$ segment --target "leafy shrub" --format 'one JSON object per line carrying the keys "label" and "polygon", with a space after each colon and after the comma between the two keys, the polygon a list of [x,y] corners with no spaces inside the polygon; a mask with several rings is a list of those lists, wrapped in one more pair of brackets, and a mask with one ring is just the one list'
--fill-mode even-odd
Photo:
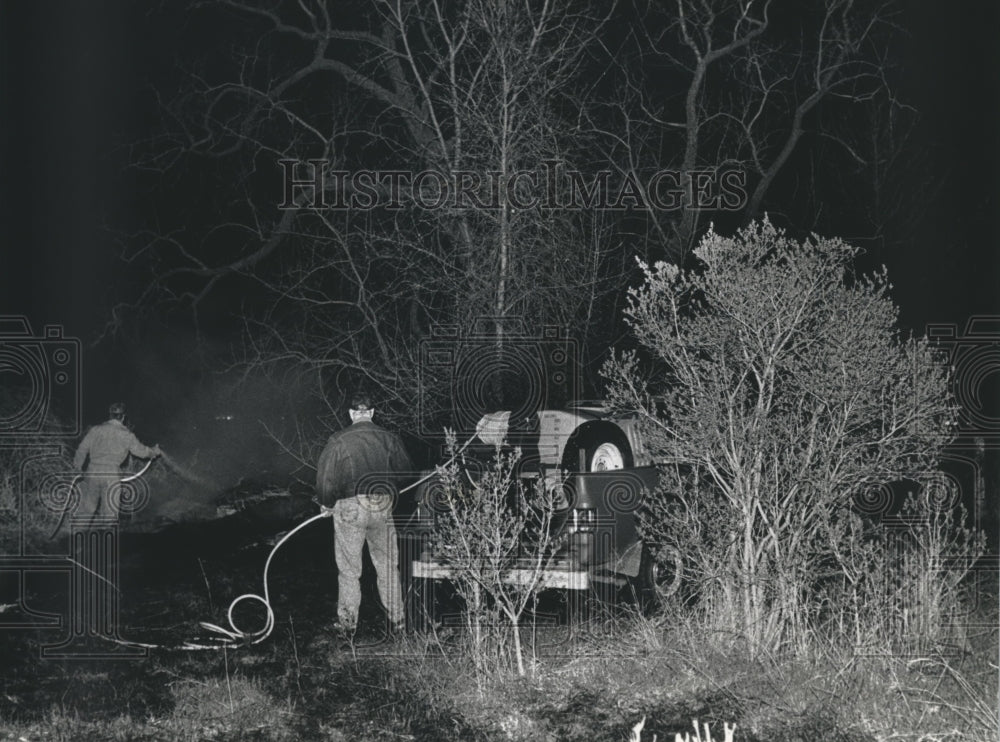
{"label": "leafy shrub", "polygon": [[645,352],[616,355],[604,368],[614,405],[638,412],[651,450],[664,465],[659,494],[652,498],[644,526],[646,537],[663,552],[684,554],[699,584],[704,617],[745,638],[752,653],[769,653],[791,644],[804,648],[810,640],[823,586],[831,572],[870,571],[883,555],[868,542],[869,530],[851,514],[855,499],[868,488],[901,480],[930,481],[954,428],[956,407],[949,393],[948,372],[927,340],[902,337],[885,272],[859,276],[852,267],[858,250],[838,239],[795,241],[764,220],[727,239],[711,230],[694,252],[701,264],[688,270],[664,263],[643,266],[645,283],[631,291],[626,317]]}

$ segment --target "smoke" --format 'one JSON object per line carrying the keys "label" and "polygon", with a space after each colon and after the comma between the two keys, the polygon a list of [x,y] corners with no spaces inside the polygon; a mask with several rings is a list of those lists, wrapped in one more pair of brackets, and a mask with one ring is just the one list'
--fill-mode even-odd
{"label": "smoke", "polygon": [[184,479],[203,488],[211,490],[216,490],[220,487],[219,483],[196,474],[189,469],[181,465],[166,453],[161,451],[161,458],[175,473]]}
{"label": "smoke", "polygon": [[[247,479],[284,487],[295,474],[307,481],[315,476],[302,465],[315,464],[309,441],[325,437],[317,431],[315,410],[323,409],[310,394],[310,380],[280,373],[274,368],[251,368],[235,365],[231,348],[177,332],[168,335],[148,336],[142,346],[131,348],[123,364],[128,388],[113,395],[126,401],[135,432],[145,444],[157,443],[170,452],[169,466],[191,486],[218,492]],[[300,462],[289,451],[301,455]]]}
{"label": "smoke", "polygon": [[108,400],[123,400],[127,406],[129,423],[140,440],[147,445],[159,444],[169,454],[162,457],[163,466],[155,466],[141,479],[150,490],[149,504],[134,517],[136,528],[155,527],[162,521],[179,521],[215,517],[218,497],[235,487],[288,489],[295,481],[314,482],[315,451],[309,445],[326,437],[317,424],[316,410],[326,410],[310,393],[309,380],[288,375],[277,377],[272,369],[249,369],[234,365],[232,350],[220,343],[212,344],[181,332],[163,332],[148,334],[140,343],[123,348],[106,348],[103,364],[87,364],[83,388],[85,406],[84,427],[105,419]]}

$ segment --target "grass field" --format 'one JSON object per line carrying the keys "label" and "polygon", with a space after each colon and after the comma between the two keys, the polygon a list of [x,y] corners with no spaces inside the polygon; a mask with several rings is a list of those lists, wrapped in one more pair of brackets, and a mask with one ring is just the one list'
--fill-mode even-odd
{"label": "grass field", "polygon": [[[979,603],[966,615],[954,641],[931,647],[850,646],[839,636],[817,634],[808,649],[751,660],[738,636],[707,630],[694,612],[669,605],[658,615],[644,618],[627,603],[594,609],[570,626],[560,614],[560,596],[549,596],[554,623],[534,622],[530,677],[518,679],[500,667],[485,686],[472,675],[468,644],[461,630],[439,628],[382,642],[377,608],[362,617],[370,629],[360,636],[353,651],[337,649],[326,630],[335,611],[335,578],[327,533],[317,529],[283,554],[273,566],[272,591],[277,623],[269,639],[252,647],[188,652],[177,647],[201,633],[199,621],[223,622],[226,606],[239,593],[258,590],[268,545],[216,551],[180,540],[147,548],[142,540],[123,541],[123,555],[119,633],[124,638],[161,645],[142,659],[41,659],[41,646],[57,643],[66,629],[0,629],[0,739],[23,740],[569,740],[622,741],[644,717],[641,741],[673,742],[707,723],[716,742],[723,740],[723,724],[736,724],[735,740],[788,741],[904,740],[919,742],[997,739],[997,574],[980,574]],[[31,577],[24,587],[32,609],[67,613],[65,576]],[[260,611],[250,607],[238,618],[248,626],[260,625]]]}

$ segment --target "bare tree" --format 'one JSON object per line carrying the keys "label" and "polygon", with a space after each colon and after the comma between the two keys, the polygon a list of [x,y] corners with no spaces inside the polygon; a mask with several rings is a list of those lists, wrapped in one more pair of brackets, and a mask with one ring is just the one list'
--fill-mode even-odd
{"label": "bare tree", "polygon": [[[414,399],[422,398],[421,415],[448,407],[448,379],[433,377],[420,363],[420,343],[436,325],[458,326],[460,335],[482,317],[492,317],[498,367],[513,325],[529,336],[545,324],[567,327],[582,345],[581,369],[595,367],[618,335],[621,289],[634,270],[630,252],[682,257],[697,236],[705,210],[756,212],[810,130],[835,138],[853,154],[860,149],[825,125],[817,112],[836,101],[863,102],[883,85],[886,2],[864,7],[845,0],[779,9],[772,3],[677,0],[664,6],[620,4],[604,8],[562,0],[379,0],[353,15],[324,0],[212,0],[196,7],[231,32],[231,43],[174,95],[163,98],[165,129],[135,159],[154,178],[164,206],[127,240],[127,259],[153,270],[137,303],[155,308],[225,306],[239,296],[234,312],[247,319],[243,362],[316,375],[318,388],[336,396],[347,381],[363,379],[382,391],[383,403],[413,421]],[[598,184],[613,166],[624,184],[612,208],[552,207],[540,178],[558,167]],[[721,202],[711,188],[703,205],[696,175],[681,185],[689,192],[680,209],[660,209],[640,176],[666,169],[718,179],[725,170],[751,175],[732,184],[738,203]],[[195,186],[206,198],[195,204],[190,196]]]}
{"label": "bare tree", "polygon": [[[888,83],[891,61],[886,47],[893,33],[894,2],[857,3],[852,0],[832,0],[788,6],[769,0],[675,0],[640,6],[634,52],[643,63],[627,66],[619,101],[591,122],[609,142],[608,158],[624,173],[649,172],[649,154],[657,153],[656,166],[677,169],[687,182],[667,184],[682,189],[689,207],[678,211],[649,209],[647,226],[659,248],[656,254],[680,262],[696,242],[704,213],[736,212],[744,222],[759,216],[781,173],[788,167],[805,136],[836,142],[858,165],[887,154],[874,151],[865,135],[848,134],[837,125],[838,113],[855,106],[903,111]],[[728,193],[718,180],[733,177]]]}
{"label": "bare tree", "polygon": [[[254,48],[228,70],[206,72],[167,105],[171,126],[141,162],[159,176],[206,161],[235,176],[221,208],[226,214],[197,234],[191,227],[165,233],[160,227],[132,237],[130,260],[156,255],[158,268],[143,299],[199,306],[225,278],[268,293],[248,322],[245,362],[292,364],[311,372],[364,378],[406,408],[417,393],[419,341],[437,323],[469,328],[479,317],[495,317],[494,334],[501,341],[512,318],[529,334],[544,324],[579,327],[605,321],[595,305],[617,286],[625,257],[608,242],[610,225],[580,210],[546,213],[529,202],[544,187],[536,182],[542,162],[567,162],[574,156],[565,119],[577,104],[572,95],[581,58],[603,21],[568,2],[521,3],[475,0],[453,3],[383,0],[352,26],[324,2],[265,4],[224,0],[215,5],[247,23]],[[339,180],[323,173],[360,171],[397,173],[399,179]],[[353,208],[327,208],[345,198]]]}

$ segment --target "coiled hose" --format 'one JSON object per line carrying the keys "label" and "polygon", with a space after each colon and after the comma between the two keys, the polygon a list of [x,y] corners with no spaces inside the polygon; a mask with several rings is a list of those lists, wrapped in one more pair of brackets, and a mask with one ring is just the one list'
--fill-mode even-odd
{"label": "coiled hose", "polygon": [[[324,509],[324,511],[305,520],[283,536],[275,545],[268,556],[263,571],[263,595],[252,593],[241,594],[230,603],[227,613],[228,629],[213,623],[203,621],[198,623],[201,627],[218,635],[209,639],[213,644],[202,644],[188,641],[180,648],[189,650],[231,648],[256,644],[265,640],[273,631],[275,623],[274,611],[270,603],[268,574],[271,563],[278,550],[293,536],[305,527],[318,520],[332,517],[332,509]],[[233,616],[233,612],[236,606],[245,600],[255,600],[263,604],[266,612],[265,623],[259,631],[245,632],[236,626]],[[413,489],[437,474],[437,469],[427,474],[412,484],[400,490],[399,495]],[[454,461],[471,443],[476,438],[475,433],[452,455],[447,463]],[[149,647],[154,645],[139,645]]]}

